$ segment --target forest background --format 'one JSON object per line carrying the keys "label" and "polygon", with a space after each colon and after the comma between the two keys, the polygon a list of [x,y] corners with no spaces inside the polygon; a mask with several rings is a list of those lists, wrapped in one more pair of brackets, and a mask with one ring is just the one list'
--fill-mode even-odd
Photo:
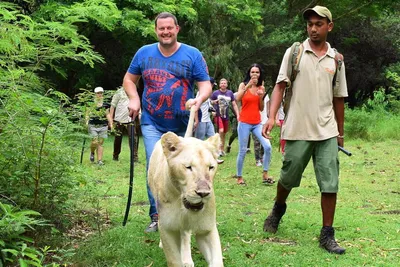
{"label": "forest background", "polygon": [[[0,211],[1,218],[0,243],[2,263],[28,260],[40,262],[48,252],[34,248],[50,242],[48,238],[69,228],[70,220],[61,215],[70,214],[76,209],[69,200],[79,186],[86,183],[86,175],[80,170],[76,152],[86,135],[84,117],[94,87],[101,86],[110,92],[121,85],[123,77],[135,52],[143,45],[156,42],[154,31],[154,18],[159,12],[168,11],[177,16],[181,29],[178,40],[196,47],[202,52],[208,64],[210,75],[218,79],[224,77],[230,81],[230,88],[235,91],[249,65],[256,62],[262,65],[266,74],[267,91],[271,92],[284,52],[292,43],[306,39],[306,26],[301,15],[304,9],[318,4],[327,6],[332,11],[335,28],[328,38],[329,43],[344,55],[349,93],[346,116],[349,127],[346,131],[347,137],[371,139],[371,121],[390,121],[398,116],[400,109],[400,2],[388,0],[292,1],[214,0],[88,0],[84,1],[62,0],[8,0],[0,2]],[[399,126],[378,137],[384,140],[398,138]],[[29,232],[30,226],[39,225],[40,232]]]}

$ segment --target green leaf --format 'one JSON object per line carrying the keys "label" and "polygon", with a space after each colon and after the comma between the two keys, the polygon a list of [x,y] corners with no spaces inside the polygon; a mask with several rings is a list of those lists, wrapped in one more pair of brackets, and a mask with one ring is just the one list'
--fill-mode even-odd
{"label": "green leaf", "polygon": [[28,265],[25,260],[20,258],[19,261],[20,267],[28,267]]}

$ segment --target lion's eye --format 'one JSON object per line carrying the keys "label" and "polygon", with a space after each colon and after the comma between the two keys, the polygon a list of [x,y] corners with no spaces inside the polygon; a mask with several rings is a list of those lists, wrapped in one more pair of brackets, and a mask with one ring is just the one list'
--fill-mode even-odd
{"label": "lion's eye", "polygon": [[191,170],[192,170],[192,166],[185,166],[186,169]]}

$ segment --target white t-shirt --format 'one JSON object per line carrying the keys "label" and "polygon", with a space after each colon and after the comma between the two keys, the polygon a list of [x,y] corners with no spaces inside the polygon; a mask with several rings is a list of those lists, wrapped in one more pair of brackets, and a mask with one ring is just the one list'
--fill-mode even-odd
{"label": "white t-shirt", "polygon": [[[200,107],[200,109],[202,114],[202,118],[201,116],[200,122],[209,122],[211,121],[210,114],[209,110],[211,106],[211,102],[209,97],[208,99],[203,102]],[[196,97],[200,94],[198,93],[197,93]]]}
{"label": "white t-shirt", "polygon": [[266,95],[264,99],[264,108],[262,112],[260,112],[261,114],[261,124],[263,125],[267,122],[268,118],[268,115],[267,104],[270,100],[268,95]]}

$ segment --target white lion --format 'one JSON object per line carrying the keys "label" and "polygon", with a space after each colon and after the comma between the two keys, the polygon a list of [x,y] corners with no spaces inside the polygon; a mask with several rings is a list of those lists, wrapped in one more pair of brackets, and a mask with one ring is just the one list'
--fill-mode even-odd
{"label": "white lion", "polygon": [[[167,132],[156,144],[149,163],[148,177],[151,190],[157,202],[157,208],[159,216],[159,229],[162,246],[169,266],[194,266],[191,254],[191,233],[195,236],[198,246],[209,266],[223,266],[223,261],[220,240],[216,224],[216,216],[215,197],[213,187],[213,181],[217,168],[218,149],[220,141],[218,134],[205,141],[190,137],[182,138],[171,132]],[[188,131],[191,126],[189,122]]]}

